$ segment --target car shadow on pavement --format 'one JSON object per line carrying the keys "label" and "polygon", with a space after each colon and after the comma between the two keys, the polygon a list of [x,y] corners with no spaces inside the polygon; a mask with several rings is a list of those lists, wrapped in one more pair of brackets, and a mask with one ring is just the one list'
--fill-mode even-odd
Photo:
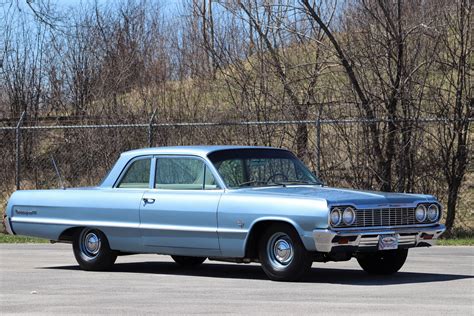
{"label": "car shadow on pavement", "polygon": [[[183,268],[172,262],[148,262],[116,263],[108,273],[120,272],[121,273],[131,273],[186,276],[237,279],[260,280],[269,280],[259,265],[235,264],[223,264],[206,261],[205,263],[197,267],[191,268]],[[368,286],[391,285],[449,281],[463,279],[474,278],[474,276],[454,274],[409,272],[399,272],[393,275],[385,276],[380,276],[370,275],[361,270],[345,269],[333,269],[313,267],[310,272],[301,282],[310,283],[322,283],[352,285]],[[43,269],[76,270],[80,270],[78,266],[61,266],[57,267],[46,267]],[[105,273],[103,272],[87,272],[90,273]]]}

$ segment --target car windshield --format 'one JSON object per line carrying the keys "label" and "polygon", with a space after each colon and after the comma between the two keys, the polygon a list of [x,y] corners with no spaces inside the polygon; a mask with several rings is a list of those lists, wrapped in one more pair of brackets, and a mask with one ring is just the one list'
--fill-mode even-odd
{"label": "car windshield", "polygon": [[289,151],[276,149],[257,149],[234,149],[217,151],[209,154],[209,158],[214,165],[224,181],[227,187],[234,188],[286,185],[320,185],[321,183],[308,169],[308,168]]}

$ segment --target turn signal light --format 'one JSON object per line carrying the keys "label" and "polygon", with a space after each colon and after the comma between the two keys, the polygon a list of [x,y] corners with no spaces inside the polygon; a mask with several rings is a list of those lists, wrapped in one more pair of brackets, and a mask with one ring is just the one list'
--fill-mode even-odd
{"label": "turn signal light", "polygon": [[431,234],[423,234],[422,237],[422,239],[429,240],[433,238],[433,235]]}
{"label": "turn signal light", "polygon": [[341,238],[340,238],[338,242],[340,244],[348,244],[349,242],[349,238],[345,237]]}

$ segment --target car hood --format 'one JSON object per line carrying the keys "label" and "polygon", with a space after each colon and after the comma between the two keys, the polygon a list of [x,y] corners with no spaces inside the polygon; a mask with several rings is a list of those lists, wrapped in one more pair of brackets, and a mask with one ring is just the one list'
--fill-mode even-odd
{"label": "car hood", "polygon": [[373,191],[367,191],[317,186],[288,186],[286,187],[266,187],[242,189],[236,190],[240,193],[249,194],[276,195],[280,196],[282,195],[297,198],[308,198],[323,199],[327,201],[328,205],[353,205],[357,207],[387,207],[414,206],[419,202],[437,201],[432,195],[398,193],[393,193]]}

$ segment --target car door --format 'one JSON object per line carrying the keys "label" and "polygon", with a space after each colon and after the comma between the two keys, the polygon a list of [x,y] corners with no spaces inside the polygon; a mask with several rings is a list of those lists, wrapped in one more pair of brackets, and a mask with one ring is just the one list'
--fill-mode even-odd
{"label": "car door", "polygon": [[113,187],[109,189],[103,190],[94,195],[89,195],[89,200],[81,203],[96,205],[96,208],[86,209],[81,213],[90,212],[90,218],[93,218],[101,229],[107,235],[110,244],[113,249],[132,252],[139,251],[143,248],[139,226],[140,222],[139,213],[139,209],[144,193],[150,189],[152,181],[151,172],[153,156],[140,156],[130,160],[124,168]]}
{"label": "car door", "polygon": [[190,156],[156,156],[154,164],[154,179],[153,188],[144,194],[140,210],[141,230],[144,247],[153,248],[162,253],[189,255],[209,255],[219,251],[219,245],[217,231],[217,210],[219,201],[223,191],[217,182],[215,177],[202,158]]}

